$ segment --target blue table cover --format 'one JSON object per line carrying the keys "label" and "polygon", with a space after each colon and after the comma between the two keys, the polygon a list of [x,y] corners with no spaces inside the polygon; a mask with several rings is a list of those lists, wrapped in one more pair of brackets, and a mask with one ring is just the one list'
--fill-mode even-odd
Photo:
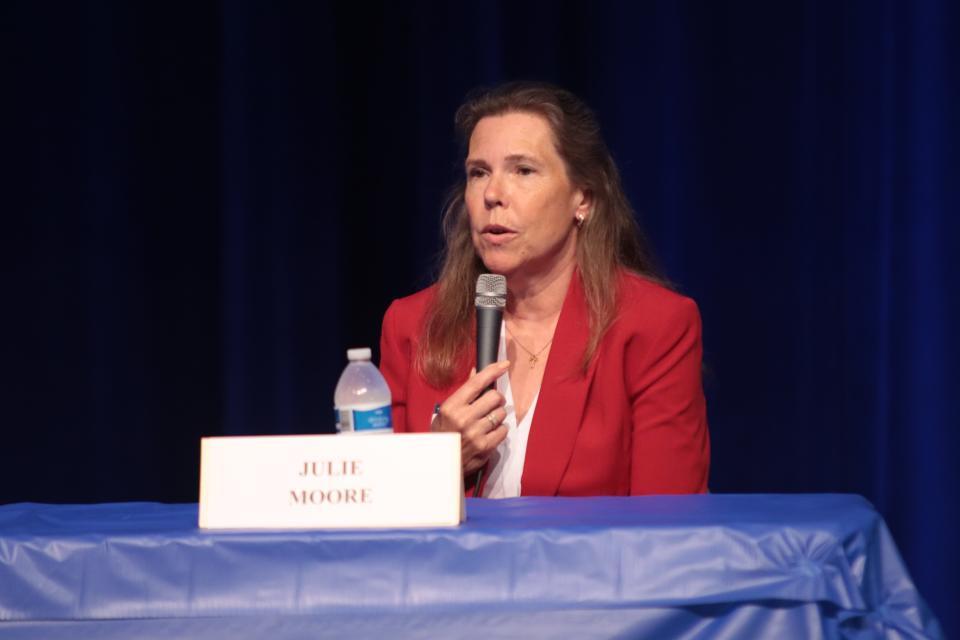
{"label": "blue table cover", "polygon": [[0,507],[0,638],[313,638],[324,637],[457,638],[645,637],[668,638],[940,638],[941,630],[915,589],[882,518],[863,497],[847,495],[708,495],[613,498],[522,498],[503,500],[468,500],[468,521],[459,527],[409,530],[297,531],[202,531],[197,528],[197,506],[138,503],[87,505],[14,504]]}

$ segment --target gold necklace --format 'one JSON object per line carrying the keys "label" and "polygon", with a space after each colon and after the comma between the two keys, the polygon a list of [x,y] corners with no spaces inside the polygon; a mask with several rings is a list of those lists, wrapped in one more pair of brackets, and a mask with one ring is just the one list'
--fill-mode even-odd
{"label": "gold necklace", "polygon": [[529,355],[529,360],[528,360],[531,370],[535,368],[539,360],[539,356],[551,345],[553,338],[548,341],[545,346],[535,353],[523,345],[510,330],[504,321],[504,325],[508,333],[515,343]]}

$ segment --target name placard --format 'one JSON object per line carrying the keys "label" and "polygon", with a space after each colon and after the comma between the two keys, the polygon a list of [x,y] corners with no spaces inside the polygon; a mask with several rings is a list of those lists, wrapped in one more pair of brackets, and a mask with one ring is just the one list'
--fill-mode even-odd
{"label": "name placard", "polygon": [[348,528],[378,528],[456,526],[465,519],[459,433],[424,433],[418,434],[279,436],[212,437],[201,439],[199,527],[209,529]]}

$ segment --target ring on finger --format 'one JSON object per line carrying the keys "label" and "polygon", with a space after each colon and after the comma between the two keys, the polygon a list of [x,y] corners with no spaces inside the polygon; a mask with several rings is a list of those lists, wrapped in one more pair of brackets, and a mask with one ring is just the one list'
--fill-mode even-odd
{"label": "ring on finger", "polygon": [[497,423],[494,417],[492,412],[491,412],[486,415],[486,417],[493,427],[497,427]]}

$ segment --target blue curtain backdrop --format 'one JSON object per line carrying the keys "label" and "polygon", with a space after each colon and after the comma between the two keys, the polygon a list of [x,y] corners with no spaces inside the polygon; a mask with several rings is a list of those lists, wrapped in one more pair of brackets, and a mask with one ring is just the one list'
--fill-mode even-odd
{"label": "blue curtain backdrop", "polygon": [[29,2],[0,5],[3,80],[4,346],[0,501],[195,500],[200,435],[330,431],[332,394],[348,346],[377,345],[381,315],[391,300],[428,284],[436,264],[441,195],[459,171],[451,114],[469,88],[515,78],[547,79],[571,88],[596,108],[637,210],[671,279],[699,302],[704,320],[709,411],[714,452],[711,485],[715,492],[856,492],[870,498],[887,519],[918,585],[951,636],[960,633],[954,604],[960,600],[958,432],[960,290],[960,10],[955,2],[611,2],[225,3]]}

